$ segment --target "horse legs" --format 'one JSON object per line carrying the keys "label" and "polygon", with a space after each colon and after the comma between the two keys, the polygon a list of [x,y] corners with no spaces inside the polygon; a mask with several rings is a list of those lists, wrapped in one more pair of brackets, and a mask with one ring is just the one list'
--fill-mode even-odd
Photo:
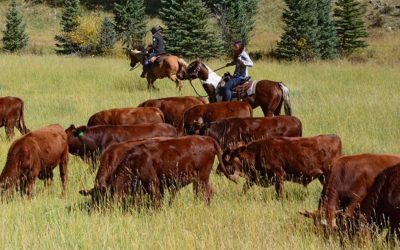
{"label": "horse legs", "polygon": [[176,75],[170,75],[169,77],[172,81],[176,83],[176,87],[180,92],[183,86],[182,81],[178,79]]}
{"label": "horse legs", "polygon": [[156,79],[152,77],[147,77],[147,81],[148,83],[147,88],[149,91],[152,90],[160,90],[154,86],[154,81],[155,83]]}

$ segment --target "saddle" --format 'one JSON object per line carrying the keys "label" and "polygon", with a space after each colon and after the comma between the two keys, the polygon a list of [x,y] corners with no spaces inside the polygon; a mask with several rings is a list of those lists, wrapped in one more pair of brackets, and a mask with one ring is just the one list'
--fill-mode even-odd
{"label": "saddle", "polygon": [[[242,99],[248,96],[247,92],[248,90],[252,85],[253,81],[251,79],[250,81],[251,77],[246,77],[248,78],[243,79],[239,85],[235,86],[232,90],[232,96],[233,98]],[[230,73],[226,73],[223,77],[223,79],[218,86],[218,92],[222,95],[224,85],[232,76],[231,77]]]}

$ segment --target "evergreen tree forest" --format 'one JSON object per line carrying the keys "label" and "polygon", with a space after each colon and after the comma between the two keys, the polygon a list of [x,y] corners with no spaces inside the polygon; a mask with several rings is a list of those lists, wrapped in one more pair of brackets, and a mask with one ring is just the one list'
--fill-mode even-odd
{"label": "evergreen tree forest", "polygon": [[[56,53],[61,54],[96,55],[104,55],[113,50],[115,44],[120,40],[124,50],[133,48],[142,49],[146,47],[145,38],[150,35],[149,19],[153,17],[157,17],[156,26],[163,27],[166,49],[170,53],[189,58],[201,58],[206,59],[230,54],[232,44],[237,40],[243,41],[246,46],[251,42],[255,32],[256,17],[260,9],[260,0],[116,0],[31,0],[26,2],[32,5],[40,3],[63,8],[60,25],[60,32],[55,37]],[[283,60],[296,60],[305,62],[316,60],[328,60],[343,56],[348,56],[367,46],[365,39],[368,35],[363,18],[363,8],[358,0],[283,0],[285,4],[282,14],[283,30],[275,47],[270,55]],[[10,12],[5,19],[7,23],[3,32],[3,49],[10,52],[18,50],[26,46],[28,39],[22,19],[17,10],[14,0],[12,2]],[[104,14],[96,14],[99,8]],[[266,15],[265,22],[269,20]],[[116,47],[121,48],[121,44]]]}

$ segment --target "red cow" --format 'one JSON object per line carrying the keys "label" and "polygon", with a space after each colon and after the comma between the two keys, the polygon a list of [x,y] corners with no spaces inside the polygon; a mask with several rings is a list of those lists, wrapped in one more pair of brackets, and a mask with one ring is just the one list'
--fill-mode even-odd
{"label": "red cow", "polygon": [[341,154],[341,141],[339,137],[335,135],[321,135],[313,137],[273,137],[262,140],[255,141],[246,145],[233,150],[227,150],[224,154],[223,159],[227,170],[229,174],[238,174],[246,178],[247,181],[244,187],[244,193],[251,185],[256,184],[264,186],[269,186],[275,183],[275,187],[278,197],[282,196],[284,181],[287,180],[307,185],[313,180],[318,178],[322,184],[329,174],[332,161]]}
{"label": "red cow", "polygon": [[67,179],[68,149],[67,136],[63,128],[59,125],[55,124],[31,132],[25,135],[14,142],[9,149],[5,166],[0,176],[0,186],[2,190],[9,191],[13,188],[19,186],[20,192],[31,195],[36,178],[41,179],[45,181],[45,188],[47,189],[51,183],[53,176],[53,169],[59,164],[64,195],[67,187]]}
{"label": "red cow", "polygon": [[122,108],[106,110],[98,112],[91,116],[88,121],[87,126],[104,125],[129,125],[149,123],[164,123],[164,116],[161,110],[157,108],[148,107],[142,107],[140,108]]}
{"label": "red cow", "polygon": [[8,97],[0,97],[0,127],[5,126],[6,137],[10,140],[14,135],[14,127],[16,126],[19,131],[23,135],[29,132],[25,124],[24,119],[24,102],[20,98],[7,96]]}

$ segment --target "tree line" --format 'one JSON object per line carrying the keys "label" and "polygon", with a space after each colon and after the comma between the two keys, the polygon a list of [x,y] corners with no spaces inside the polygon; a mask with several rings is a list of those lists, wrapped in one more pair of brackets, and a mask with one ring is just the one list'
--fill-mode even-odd
{"label": "tree line", "polygon": [[[170,53],[187,58],[194,58],[198,57],[205,59],[229,54],[231,45],[235,40],[242,40],[246,45],[250,42],[255,23],[259,0],[159,0],[158,15],[162,21],[167,49]],[[282,35],[273,54],[276,58],[287,60],[294,60],[307,61],[317,59],[333,59],[340,55],[348,55],[359,49],[367,46],[364,39],[367,35],[360,4],[355,0],[339,0],[335,2],[334,8],[331,0],[285,0],[286,6],[282,16],[285,27]],[[57,54],[105,55],[114,49],[115,44],[118,40],[122,41],[125,49],[144,47],[144,39],[148,31],[147,24],[149,17],[144,0],[121,0],[109,1],[91,0],[93,4],[97,4],[112,10],[113,16],[101,18],[95,14],[87,16],[82,15],[80,0],[68,0],[63,0],[63,9],[60,34],[55,36]],[[3,38],[3,50],[10,52],[17,51],[27,46],[28,38],[22,18],[18,11],[15,0],[11,0],[10,8],[6,18],[7,22]],[[57,4],[61,1],[55,0],[48,3]],[[81,0],[87,5],[91,1]],[[44,2],[44,0],[36,0],[33,2]]]}

